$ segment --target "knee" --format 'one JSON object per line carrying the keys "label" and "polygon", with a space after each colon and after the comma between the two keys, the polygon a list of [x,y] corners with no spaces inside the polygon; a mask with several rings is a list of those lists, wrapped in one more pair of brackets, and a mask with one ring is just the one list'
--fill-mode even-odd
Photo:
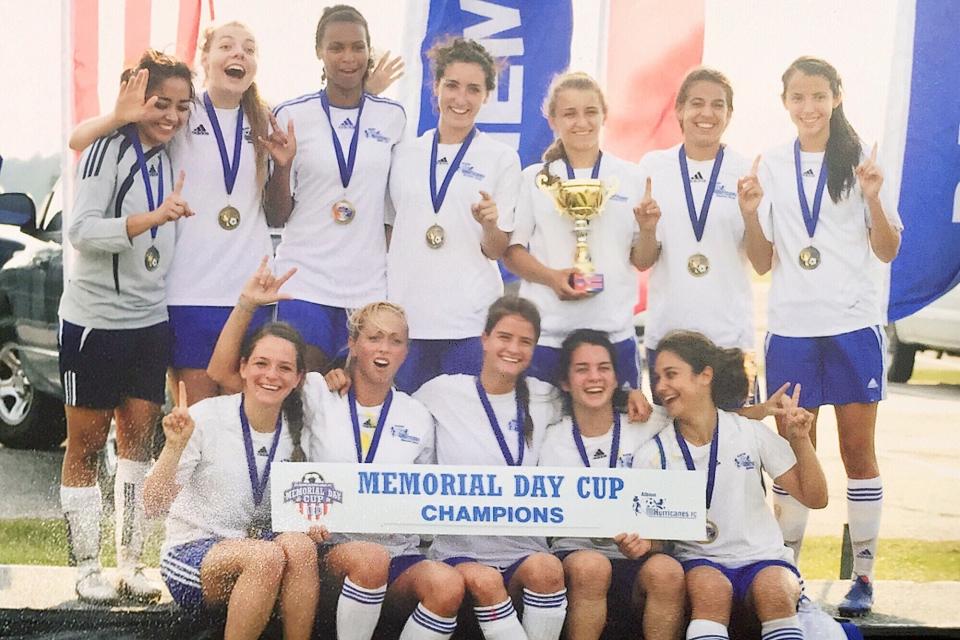
{"label": "knee", "polygon": [[276,541],[280,546],[284,554],[287,567],[295,567],[299,570],[308,570],[315,571],[318,563],[316,545],[307,535],[300,533],[284,533],[277,537]]}
{"label": "knee", "polygon": [[559,559],[548,553],[539,552],[531,555],[521,565],[523,587],[531,591],[539,593],[554,593],[564,588],[564,573],[563,566]]}
{"label": "knee", "polygon": [[422,601],[430,600],[431,608],[435,613],[456,612],[461,606],[465,592],[465,585],[464,578],[454,569],[443,563],[432,561],[426,561],[429,567],[418,581],[417,597]]}
{"label": "knee", "polygon": [[469,568],[465,567],[459,571],[463,579],[465,588],[480,605],[493,604],[501,602],[507,597],[507,593],[502,574],[497,570],[488,566],[476,564],[471,564]]}
{"label": "knee", "polygon": [[685,579],[683,570],[680,564],[673,557],[663,554],[658,554],[649,558],[642,566],[640,572],[640,579],[643,592],[649,596],[669,597],[679,599],[683,598],[685,590]]}
{"label": "knee", "polygon": [[706,617],[713,620],[723,612],[728,613],[732,605],[733,589],[729,580],[719,571],[713,568],[697,567],[686,574],[685,585],[694,617]]}
{"label": "knee", "polygon": [[360,542],[351,542],[350,555],[346,574],[353,583],[364,588],[377,588],[386,584],[388,576],[390,562],[391,558],[388,551],[380,545],[374,543]]}
{"label": "knee", "polygon": [[275,542],[265,542],[255,547],[252,560],[245,569],[255,571],[261,583],[278,588],[286,566],[286,557],[282,546]]}
{"label": "knee", "polygon": [[765,620],[791,616],[795,613],[800,594],[800,586],[797,577],[784,567],[767,567],[755,576],[750,588],[750,595],[753,601],[757,614],[761,621]]}
{"label": "knee", "polygon": [[566,557],[562,563],[567,586],[573,597],[598,598],[605,597],[610,585],[612,573],[611,561],[597,551],[581,550],[573,553]]}

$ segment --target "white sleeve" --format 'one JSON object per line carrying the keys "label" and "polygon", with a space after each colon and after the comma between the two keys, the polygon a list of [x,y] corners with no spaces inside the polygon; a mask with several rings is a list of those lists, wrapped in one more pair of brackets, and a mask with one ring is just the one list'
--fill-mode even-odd
{"label": "white sleeve", "polygon": [[762,422],[749,419],[748,424],[753,428],[757,443],[762,466],[771,478],[777,478],[797,464],[796,457],[788,441]]}
{"label": "white sleeve", "polygon": [[521,185],[521,168],[518,154],[512,150],[503,153],[500,159],[500,169],[492,196],[497,204],[498,214],[498,227],[503,231],[509,233],[514,230],[515,222],[515,212]]}
{"label": "white sleeve", "polygon": [[117,189],[117,169],[119,141],[122,137],[110,138],[100,138],[86,149],[77,167],[76,195],[68,233],[69,242],[80,252],[95,251],[118,253],[131,248],[133,244],[127,233],[125,217],[115,217],[109,210]]}
{"label": "white sleeve", "polygon": [[524,170],[521,180],[519,197],[517,202],[514,219],[514,226],[510,241],[510,245],[517,245],[528,247],[532,235],[536,227],[534,211],[535,202],[539,189],[536,185],[536,173],[529,173]]}
{"label": "white sleeve", "polygon": [[436,464],[435,435],[436,423],[432,416],[427,411],[423,411],[431,424],[424,434],[421,444],[421,450],[415,459],[415,463],[420,464]]}
{"label": "white sleeve", "polygon": [[204,449],[203,442],[205,433],[209,427],[209,422],[212,418],[201,409],[197,410],[195,404],[189,411],[195,423],[194,431],[182,453],[176,470],[175,479],[177,485],[181,487],[185,486],[194,473],[202,458]]}

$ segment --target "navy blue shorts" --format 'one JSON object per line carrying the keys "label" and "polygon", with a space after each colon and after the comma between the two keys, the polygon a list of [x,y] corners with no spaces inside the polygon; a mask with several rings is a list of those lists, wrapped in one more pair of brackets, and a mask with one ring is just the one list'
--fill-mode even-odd
{"label": "navy blue shorts", "polygon": [[306,342],[322,351],[330,360],[346,353],[348,338],[348,323],[349,309],[324,305],[301,300],[282,300],[278,303],[276,315],[277,320],[289,323],[300,333]]}
{"label": "navy blue shorts", "polygon": [[796,567],[786,561],[778,560],[766,560],[755,562],[738,568],[729,568],[707,559],[693,559],[681,563],[685,573],[699,566],[707,566],[717,569],[729,580],[733,588],[733,603],[743,603],[756,576],[760,571],[770,566],[781,566],[788,569],[800,579],[800,574]]}
{"label": "navy blue shorts", "polygon": [[166,369],[169,365],[170,335],[168,323],[164,322],[146,328],[115,330],[106,330],[86,328],[61,319],[58,340],[60,349],[59,366],[66,405],[99,410],[115,409],[127,398],[143,399],[161,406],[165,399]]}
{"label": "navy blue shorts", "polygon": [[[172,367],[179,369],[206,369],[210,360],[221,331],[233,308],[216,306],[178,306],[168,306],[169,321],[172,337]],[[271,320],[274,314],[274,306],[269,306],[256,309],[247,332],[249,336],[261,326]]]}
{"label": "navy blue shorts", "polygon": [[[626,385],[632,389],[640,389],[642,376],[638,358],[639,353],[636,342],[632,337],[614,344],[616,359],[614,366],[619,385]],[[539,379],[555,386],[559,386],[560,374],[559,368],[561,348],[537,345],[535,349],[531,363],[526,373],[529,376]]]}
{"label": "navy blue shorts", "polygon": [[786,337],[773,334],[767,334],[765,350],[767,392],[771,394],[786,382],[802,384],[799,406],[806,408],[814,408],[824,405],[840,405],[852,403],[876,403],[886,397],[886,378],[884,368],[885,335],[881,327],[875,326],[837,335],[821,337]]}
{"label": "navy blue shorts", "polygon": [[219,538],[205,538],[173,547],[167,550],[160,559],[160,567],[161,575],[174,601],[182,608],[193,610],[203,609],[204,604],[200,576],[200,568],[204,558],[213,546],[222,540]]}
{"label": "navy blue shorts", "polygon": [[502,568],[484,563],[474,558],[465,556],[454,556],[443,560],[444,563],[452,567],[455,567],[460,564],[471,563],[483,564],[497,570],[501,573],[505,587],[508,587],[512,577],[520,566],[529,556],[525,556],[506,567]]}
{"label": "navy blue shorts", "polygon": [[426,560],[425,556],[421,554],[412,554],[410,555],[401,555],[392,558],[389,567],[387,584],[390,585],[408,569],[422,561]]}
{"label": "navy blue shorts", "polygon": [[395,380],[396,387],[405,393],[412,394],[428,381],[440,375],[454,375],[459,374],[478,375],[482,364],[483,354],[481,342],[479,336],[460,339],[440,340],[410,339],[407,357],[397,372]]}

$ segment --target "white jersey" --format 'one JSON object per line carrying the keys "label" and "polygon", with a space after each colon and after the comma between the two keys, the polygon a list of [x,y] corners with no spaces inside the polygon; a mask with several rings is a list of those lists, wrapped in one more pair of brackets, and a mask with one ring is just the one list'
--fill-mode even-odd
{"label": "white jersey", "polygon": [[[603,154],[598,177],[606,181],[617,180],[619,184],[616,192],[609,198],[601,214],[590,222],[588,240],[590,255],[598,273],[604,275],[604,290],[594,296],[574,301],[561,301],[551,287],[525,280],[521,282],[520,295],[534,302],[541,313],[542,323],[539,344],[558,348],[569,333],[578,328],[590,328],[608,333],[614,343],[634,337],[633,307],[637,294],[637,273],[630,261],[631,249],[639,231],[632,208],[642,199],[643,187],[636,166],[609,154]],[[536,178],[543,165],[539,163],[528,167],[523,171],[521,193],[517,206],[516,225],[510,241],[512,245],[527,246],[532,256],[547,267],[554,269],[565,269],[573,266],[576,242],[573,220],[557,213],[552,196],[536,187]],[[551,173],[567,180],[566,165],[561,159],[550,164]],[[575,169],[575,178],[590,179],[592,169]]]}
{"label": "white jersey", "polygon": [[[885,323],[881,300],[884,265],[873,253],[869,239],[870,213],[858,184],[838,203],[834,203],[824,187],[819,219],[812,241],[804,224],[796,183],[793,142],[765,152],[758,173],[764,192],[759,218],[764,235],[774,246],[772,281],[768,302],[768,330],[774,334],[791,337],[810,337],[835,335]],[[801,168],[805,193],[812,213],[815,190],[824,153],[801,153]],[[887,183],[881,189],[881,201],[892,226],[903,228]],[[820,267],[808,270],[799,264],[800,250],[812,245],[821,253]]]}
{"label": "white jersey", "polygon": [[[142,328],[158,324],[168,319],[165,295],[165,278],[173,259],[175,228],[169,223],[155,227],[156,237],[148,230],[132,238],[128,236],[126,217],[150,211],[145,184],[131,139],[121,129],[98,139],[85,150],[77,166],[76,198],[66,235],[77,252],[59,305],[59,316],[70,323],[87,328],[113,330]],[[145,163],[154,199],[154,210],[161,205],[159,185],[162,179],[164,196],[172,192],[174,184],[171,162],[163,145],[144,150]],[[159,252],[159,263],[153,271],[147,268],[146,257],[151,248]]]}
{"label": "white jersey", "polygon": [[[195,423],[195,429],[181,456],[176,473],[176,482],[180,490],[169,511],[165,526],[164,549],[200,539],[215,537],[230,539],[245,538],[252,523],[270,522],[270,486],[268,481],[260,506],[255,506],[248,468],[239,414],[242,394],[208,398],[190,407],[189,411]],[[262,477],[274,434],[250,430],[257,463],[258,477]],[[284,420],[274,462],[289,461],[293,448],[287,424]]]}
{"label": "white jersey", "polygon": [[[644,337],[646,348],[656,349],[659,342],[670,331],[680,329],[698,331],[720,346],[754,350],[753,304],[750,280],[751,269],[744,243],[744,224],[737,198],[737,180],[749,172],[749,164],[742,156],[726,147],[701,241],[697,242],[689,215],[679,160],[679,146],[650,152],[640,161],[641,185],[650,177],[652,182],[652,194],[662,212],[655,234],[662,250],[651,270],[648,291],[648,307]],[[687,158],[691,191],[696,211],[700,214],[715,160],[697,161]],[[688,270],[688,258],[700,253],[709,259],[709,271],[703,276],[693,276]]]}
{"label": "white jersey", "polygon": [[[788,442],[763,423],[720,410],[718,426],[719,434],[715,486],[707,518],[717,526],[718,535],[715,542],[675,541],[675,554],[680,561],[707,558],[729,567],[738,567],[762,560],[783,560],[792,563],[792,551],[784,545],[781,532],[773,513],[767,504],[761,471],[776,479],[796,465],[796,458]],[[687,468],[673,427],[668,427],[638,451],[635,465],[640,468],[683,470]],[[688,445],[696,470],[708,470],[711,443],[700,446]],[[664,449],[662,465],[660,445]]]}
{"label": "white jersey", "polygon": [[[232,193],[227,194],[219,149],[213,126],[202,101],[194,101],[189,123],[179,131],[170,145],[170,154],[176,170],[186,172],[182,195],[196,215],[176,222],[176,255],[167,278],[167,304],[172,305],[213,306],[233,306],[250,274],[255,271],[262,257],[272,255],[273,249],[261,201],[261,187],[257,180],[255,145],[248,120],[244,118],[240,162]],[[240,112],[240,107],[233,109],[216,109],[228,160],[232,163],[237,119]],[[239,211],[239,224],[234,229],[224,229],[219,222],[219,212],[228,205]]]}
{"label": "white jersey", "polygon": [[[480,400],[475,377],[464,375],[442,375],[425,383],[414,395],[433,415],[437,422],[437,460],[438,464],[505,466],[507,463]],[[481,562],[503,568],[529,554],[547,550],[545,537],[463,536],[440,535],[435,537],[430,549],[430,558],[441,559],[460,556],[471,557]],[[530,394],[530,412],[534,427],[531,440],[524,445],[523,466],[535,466],[538,460],[546,426],[553,421],[558,405],[556,391],[551,385],[535,379],[526,378]],[[487,395],[512,457],[517,461],[523,427],[517,420],[516,393]]]}
{"label": "white jersey", "polygon": [[[386,298],[386,275],[385,204],[388,176],[391,170],[391,151],[401,137],[406,124],[404,109],[396,102],[365,93],[358,125],[357,109],[341,109],[331,106],[329,122],[322,106],[321,93],[317,92],[280,104],[275,111],[278,124],[284,131],[289,121],[294,120],[297,142],[297,153],[293,161],[290,186],[294,205],[276,253],[277,274],[297,266],[298,274],[285,285],[285,291],[297,299],[339,308],[352,309]],[[360,128],[354,169],[347,187],[343,187],[331,133],[330,121],[341,142],[345,163],[349,156],[350,142],[356,127]],[[333,216],[333,205],[342,200],[350,201],[356,213],[348,224],[337,223]]]}
{"label": "white jersey", "polygon": [[[310,428],[305,430],[303,445],[308,461],[315,462],[357,463],[356,448],[348,396],[330,391],[321,373],[309,372],[306,377],[303,389],[306,419]],[[392,402],[372,462],[400,464],[431,463],[434,457],[434,421],[429,412],[418,402],[405,393],[394,390]],[[333,533],[328,543],[332,544],[352,540],[370,541],[384,546],[393,556],[415,553],[420,541],[418,535]],[[364,407],[358,407],[358,420],[364,430]],[[383,406],[377,408],[377,418]]]}
{"label": "white jersey", "polygon": [[[630,422],[626,414],[620,414],[621,432],[615,468],[633,468],[636,452],[671,422],[662,407],[655,407],[653,415],[644,423]],[[565,416],[562,420],[548,427],[540,455],[540,466],[563,467],[583,467],[584,465],[573,435],[573,424],[570,416]],[[593,549],[612,559],[624,559],[616,544],[609,538],[594,539],[586,538],[557,537],[550,540],[550,547],[554,551]],[[583,446],[591,467],[609,468],[613,445],[613,424],[604,435],[582,438]]]}
{"label": "white jersey", "polygon": [[[390,195],[396,215],[388,259],[388,298],[405,309],[409,323],[411,339],[457,339],[480,336],[488,308],[504,291],[497,263],[487,258],[481,251],[482,227],[472,216],[471,206],[481,200],[480,191],[488,192],[497,204],[500,229],[508,233],[513,230],[514,213],[520,178],[520,166],[517,151],[481,132],[477,133],[450,184],[439,213],[434,215],[429,178],[431,151],[434,134],[432,129],[416,139],[403,142],[396,147],[390,179]],[[436,173],[438,190],[461,145],[442,145],[438,146]],[[435,249],[427,245],[426,232],[434,223],[444,229],[444,245]]]}

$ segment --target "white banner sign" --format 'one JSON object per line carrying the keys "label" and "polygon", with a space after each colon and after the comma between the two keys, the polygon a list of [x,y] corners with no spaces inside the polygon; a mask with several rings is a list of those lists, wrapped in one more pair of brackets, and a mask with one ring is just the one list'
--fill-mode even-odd
{"label": "white banner sign", "polygon": [[273,529],[306,531],[311,525],[325,525],[331,532],[557,536],[610,537],[623,532],[635,532],[650,539],[704,539],[705,530],[705,473],[698,471],[679,471],[577,468],[362,464],[274,463],[271,473]]}

